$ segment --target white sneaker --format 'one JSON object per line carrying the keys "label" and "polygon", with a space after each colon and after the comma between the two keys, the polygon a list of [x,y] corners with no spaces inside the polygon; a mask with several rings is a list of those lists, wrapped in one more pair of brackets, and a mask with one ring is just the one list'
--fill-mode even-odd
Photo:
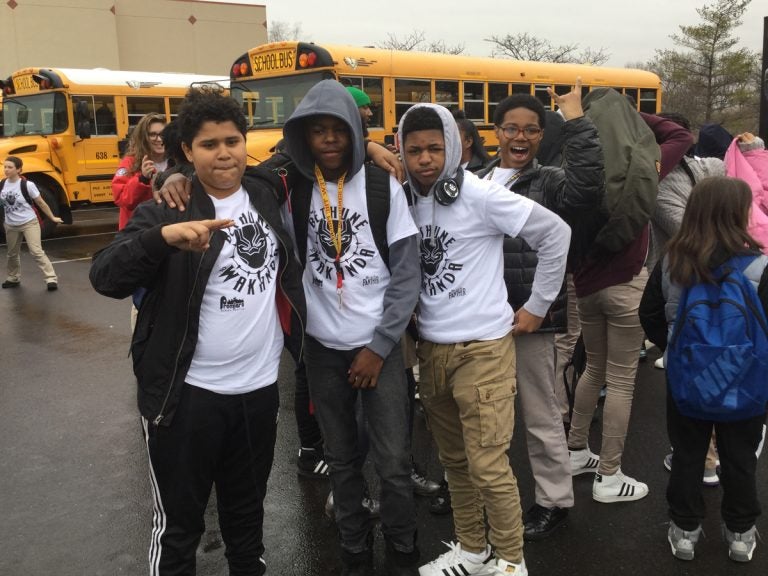
{"label": "white sneaker", "polygon": [[[449,547],[449,551],[441,555],[431,562],[419,568],[419,576],[442,576],[456,574],[463,576],[475,575],[478,576],[489,576],[495,574],[492,570],[494,567],[494,557],[489,545],[486,549],[486,558],[479,563],[471,561],[466,557],[467,552],[462,551],[460,542],[443,543]],[[521,573],[512,572],[512,574],[527,574],[527,572]]]}
{"label": "white sneaker", "polygon": [[569,450],[571,469],[571,474],[574,476],[586,473],[596,473],[599,465],[599,456],[591,452],[591,451],[588,447],[581,450]]}
{"label": "white sneaker", "polygon": [[729,546],[729,558],[737,562],[747,562],[751,561],[753,553],[756,547],[756,540],[758,535],[755,525],[744,533],[731,532],[727,527],[724,527],[725,538]]}
{"label": "white sneaker", "polygon": [[512,575],[517,576],[528,576],[528,572],[525,563],[524,558],[518,565],[501,559],[497,559],[495,565],[492,565],[490,574],[497,576],[501,575],[508,576]]}
{"label": "white sneaker", "polygon": [[694,559],[695,551],[695,546],[699,538],[702,533],[702,529],[700,525],[693,531],[686,531],[677,526],[673,521],[669,522],[668,539],[673,555],[679,559],[689,561]]}
{"label": "white sneaker", "polygon": [[598,502],[607,503],[623,502],[639,500],[647,496],[649,490],[647,485],[625,475],[619,470],[613,475],[602,475],[597,472],[593,485],[593,499]]}
{"label": "white sneaker", "polygon": [[661,356],[654,363],[654,367],[660,369],[665,369],[664,358],[665,357]]}

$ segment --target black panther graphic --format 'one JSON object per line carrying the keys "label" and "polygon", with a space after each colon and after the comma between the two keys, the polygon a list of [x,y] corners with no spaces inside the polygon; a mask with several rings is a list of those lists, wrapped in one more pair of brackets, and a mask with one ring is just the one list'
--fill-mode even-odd
{"label": "black panther graphic", "polygon": [[435,276],[439,271],[444,258],[444,249],[442,243],[438,238],[422,238],[420,242],[420,249],[423,272],[429,277]]}
{"label": "black panther graphic", "polygon": [[[324,218],[319,220],[318,235],[319,242],[323,251],[329,259],[333,260],[336,255],[336,250],[334,246],[332,236],[327,222]],[[347,219],[343,219],[341,236],[342,246],[341,255],[346,254],[353,241],[352,227]]]}
{"label": "black panther graphic", "polygon": [[236,241],[236,255],[243,261],[253,270],[261,269],[264,265],[268,256],[268,249],[267,234],[259,223],[255,222],[243,226],[234,230],[234,234]]}

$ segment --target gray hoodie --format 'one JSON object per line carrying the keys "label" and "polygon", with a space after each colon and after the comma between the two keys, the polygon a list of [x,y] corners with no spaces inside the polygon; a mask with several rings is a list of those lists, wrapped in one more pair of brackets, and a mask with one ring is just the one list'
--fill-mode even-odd
{"label": "gray hoodie", "polygon": [[[443,169],[435,183],[455,175],[461,163],[462,147],[460,134],[457,123],[451,113],[443,106],[430,103],[423,104],[417,104],[410,108],[403,116],[400,121],[398,131],[399,149],[404,151],[403,132],[403,123],[405,118],[416,108],[423,107],[434,110],[438,114],[443,125],[443,133],[445,141],[445,150],[446,160]],[[407,178],[412,190],[419,190],[418,182],[417,184],[408,172],[407,166],[404,166]],[[434,188],[434,184],[428,193],[431,194]]]}
{"label": "gray hoodie", "polygon": [[356,103],[347,90],[336,80],[323,80],[310,89],[287,121],[283,129],[285,149],[303,176],[314,181],[314,168],[315,162],[307,143],[304,122],[307,117],[318,115],[329,115],[340,119],[350,127],[352,146],[352,157],[346,180],[350,179],[362,168],[365,158],[365,144],[360,116]]}
{"label": "gray hoodie", "polygon": [[[350,179],[362,169],[365,158],[365,144],[360,116],[357,106],[349,92],[336,80],[324,80],[312,87],[286,123],[283,131],[286,152],[304,177],[314,183],[315,178],[314,169],[315,162],[306,139],[304,120],[308,117],[318,115],[329,115],[340,119],[350,127],[352,156],[346,179]],[[383,299],[383,313],[379,325],[375,327],[372,341],[365,346],[383,358],[388,357],[394,346],[398,343],[415,308],[418,299],[420,284],[420,264],[418,246],[418,234],[414,234],[389,245],[389,264],[391,275]],[[293,221],[296,226],[308,224]]]}

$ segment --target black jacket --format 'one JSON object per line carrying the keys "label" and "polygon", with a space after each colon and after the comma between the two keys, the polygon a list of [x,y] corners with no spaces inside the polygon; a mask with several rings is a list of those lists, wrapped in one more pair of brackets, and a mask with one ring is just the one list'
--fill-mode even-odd
{"label": "black jacket", "polygon": [[[596,128],[588,118],[582,117],[567,122],[562,126],[564,146],[563,153],[564,167],[542,166],[535,160],[522,170],[521,175],[509,186],[513,192],[527,197],[557,214],[573,229],[569,254],[569,270],[585,255],[595,230],[595,219],[599,217],[604,187],[603,155]],[[504,273],[509,302],[516,311],[529,299],[538,258],[535,252],[521,238],[504,237]],[[539,331],[562,332],[567,328],[566,293],[564,285],[543,323]],[[500,161],[500,157],[492,162],[485,171],[477,173],[483,179]]]}
{"label": "black jacket", "polygon": [[[209,249],[203,253],[181,251],[166,244],[162,237],[161,227],[177,222],[215,218],[215,210],[212,202],[195,178],[187,209],[184,213],[150,201],[140,205],[126,227],[118,233],[111,244],[95,254],[90,273],[90,281],[98,293],[115,298],[125,298],[141,287],[149,290],[142,302],[131,345],[134,368],[138,383],[138,404],[141,415],[156,424],[170,425],[197,343],[200,309],[207,281],[224,242],[224,232],[218,231],[212,235]],[[296,359],[301,353],[306,315],[306,308],[301,281],[301,269],[296,259],[292,243],[282,224],[279,204],[271,187],[253,178],[244,178],[243,183],[254,207],[270,226],[278,239],[279,253],[278,285],[276,303],[286,346]]]}

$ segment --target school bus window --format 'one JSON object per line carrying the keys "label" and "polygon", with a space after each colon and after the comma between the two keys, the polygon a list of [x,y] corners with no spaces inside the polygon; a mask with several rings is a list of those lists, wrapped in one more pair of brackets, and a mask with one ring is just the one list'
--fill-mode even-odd
{"label": "school bus window", "polygon": [[582,99],[586,97],[590,90],[590,88],[591,87],[582,85],[581,92]]}
{"label": "school bus window", "polygon": [[513,83],[512,86],[512,94],[531,94],[531,84],[527,84]]}
{"label": "school bus window", "polygon": [[450,109],[459,107],[459,90],[458,81],[435,81],[435,102],[444,106]]}
{"label": "school bus window", "polygon": [[173,119],[178,115],[178,111],[181,104],[183,100],[182,98],[169,98],[168,100],[169,106],[170,118]]}
{"label": "school bus window", "polygon": [[507,83],[494,83],[488,82],[488,89],[487,118],[488,123],[492,123],[495,110],[499,102],[508,96],[509,91],[509,87]]}
{"label": "school bus window", "polygon": [[369,122],[369,127],[375,127],[379,128],[384,126],[383,113],[383,78],[364,78],[362,81],[362,89],[371,99],[371,110],[373,115]]}
{"label": "school bus window", "polygon": [[547,90],[551,86],[547,85],[535,85],[535,96],[541,101],[543,105],[546,110],[552,110],[552,105],[551,98]]}
{"label": "school bus window", "polygon": [[114,97],[110,96],[94,96],[95,112],[95,135],[116,135],[116,129]]}
{"label": "school bus window", "polygon": [[246,115],[249,129],[280,127],[290,115],[309,89],[315,84],[324,79],[333,78],[332,74],[327,71],[291,76],[279,77],[251,80],[231,81],[230,88],[232,97],[243,104],[243,110]]}
{"label": "school bus window", "polygon": [[475,121],[484,122],[484,109],[485,105],[484,94],[484,83],[470,82],[464,81],[463,86],[464,95],[463,108],[467,119]]}
{"label": "school bus window", "polygon": [[655,90],[640,90],[640,111],[645,113],[656,114],[657,94]]}
{"label": "school bus window", "polygon": [[341,76],[338,81],[345,86],[352,86],[362,90],[370,97],[371,101],[370,108],[373,115],[369,121],[368,128],[378,128],[383,127],[383,79],[376,77],[361,77]]}
{"label": "school bus window", "polygon": [[398,123],[403,114],[414,104],[427,102],[431,102],[430,91],[430,80],[402,79],[395,79],[396,123]]}
{"label": "school bus window", "polygon": [[554,90],[556,94],[561,96],[569,93],[571,89],[571,85],[555,85]]}
{"label": "school bus window", "polygon": [[163,98],[143,97],[128,97],[127,102],[128,122],[130,127],[136,125],[142,117],[149,113],[157,113],[164,114],[165,106]]}
{"label": "school bus window", "polygon": [[620,94],[623,94],[623,88],[619,87],[611,87],[615,90]]}
{"label": "school bus window", "polygon": [[6,97],[4,101],[3,114],[4,136],[17,136],[27,134],[49,134],[63,132],[67,127],[67,111],[65,95],[59,92],[38,94]]}
{"label": "school bus window", "polygon": [[638,89],[634,88],[625,88],[625,94],[632,97],[637,104],[639,101]]}

